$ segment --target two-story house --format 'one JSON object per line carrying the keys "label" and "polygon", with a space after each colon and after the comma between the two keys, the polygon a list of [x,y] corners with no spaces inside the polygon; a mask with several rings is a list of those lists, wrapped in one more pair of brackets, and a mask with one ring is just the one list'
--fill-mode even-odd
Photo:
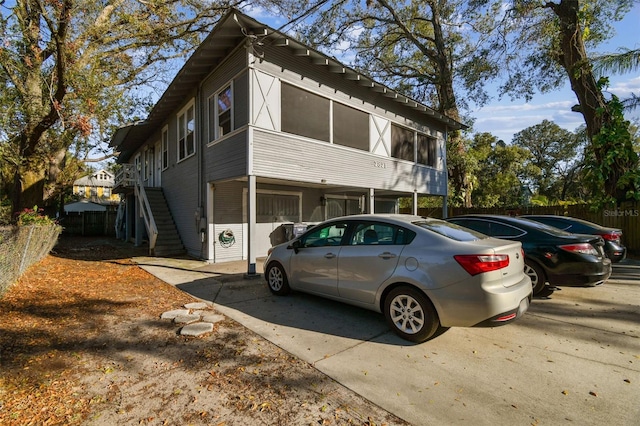
{"label": "two-story house", "polygon": [[182,68],[145,120],[120,129],[113,136],[111,144],[119,154],[118,161],[125,166],[116,183],[117,189],[127,197],[126,230],[140,243],[146,232],[152,252],[160,253],[162,233],[170,233],[168,226],[158,224],[155,204],[144,201],[163,194],[181,243],[189,254],[213,262],[247,259],[248,273],[255,273],[256,257],[265,256],[272,242],[274,231],[283,223],[313,223],[346,214],[396,212],[398,197],[413,197],[416,212],[418,195],[447,195],[446,144],[447,132],[465,126],[389,88],[284,34],[232,9],[219,22]]}
{"label": "two-story house", "polygon": [[83,200],[103,205],[116,205],[120,200],[119,194],[113,192],[115,181],[115,177],[111,172],[104,170],[100,170],[96,172],[78,179],[74,181],[72,191],[73,195]]}

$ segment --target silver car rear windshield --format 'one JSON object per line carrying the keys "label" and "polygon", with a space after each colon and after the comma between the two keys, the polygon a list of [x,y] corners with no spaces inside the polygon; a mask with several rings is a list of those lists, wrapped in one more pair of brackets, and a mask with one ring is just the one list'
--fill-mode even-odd
{"label": "silver car rear windshield", "polygon": [[471,241],[489,238],[487,235],[481,233],[461,226],[456,224],[440,220],[430,220],[426,221],[415,221],[413,224],[428,230],[457,241]]}

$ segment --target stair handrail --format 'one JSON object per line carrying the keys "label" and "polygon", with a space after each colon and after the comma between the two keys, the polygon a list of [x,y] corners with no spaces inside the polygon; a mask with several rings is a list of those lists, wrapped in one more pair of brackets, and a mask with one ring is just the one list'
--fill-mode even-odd
{"label": "stair handrail", "polygon": [[135,173],[134,188],[135,196],[139,203],[140,216],[144,219],[145,226],[149,237],[149,251],[150,255],[153,255],[158,234],[158,230],[154,219],[150,204],[147,197],[141,178],[140,173]]}
{"label": "stair handrail", "polygon": [[118,187],[118,186],[129,187],[135,186],[136,174],[137,176],[136,168],[134,164],[123,164],[121,168],[116,172],[115,181],[115,186]]}

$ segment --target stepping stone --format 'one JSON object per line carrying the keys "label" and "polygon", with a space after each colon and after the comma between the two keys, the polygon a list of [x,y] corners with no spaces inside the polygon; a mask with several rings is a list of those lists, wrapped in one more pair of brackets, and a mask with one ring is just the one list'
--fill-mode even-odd
{"label": "stepping stone", "polygon": [[200,315],[191,314],[187,314],[185,315],[179,315],[175,317],[173,321],[176,323],[183,324],[188,324],[193,323],[197,321],[200,321],[201,317]]}
{"label": "stepping stone", "polygon": [[210,314],[206,314],[202,316],[202,320],[206,322],[209,322],[214,324],[218,322],[222,321],[226,318],[225,317],[224,315],[211,313]]}
{"label": "stepping stone", "polygon": [[199,322],[190,324],[183,327],[180,332],[181,335],[194,336],[199,336],[203,334],[208,333],[213,331],[213,324],[206,322]]}
{"label": "stepping stone", "polygon": [[173,310],[162,313],[161,316],[162,319],[174,319],[178,316],[184,315],[188,315],[190,310],[186,309],[175,309],[177,310]]}
{"label": "stepping stone", "polygon": [[197,309],[195,310],[207,309],[211,307],[210,305],[204,302],[192,302],[194,303],[189,303],[184,305],[185,308],[190,309]]}

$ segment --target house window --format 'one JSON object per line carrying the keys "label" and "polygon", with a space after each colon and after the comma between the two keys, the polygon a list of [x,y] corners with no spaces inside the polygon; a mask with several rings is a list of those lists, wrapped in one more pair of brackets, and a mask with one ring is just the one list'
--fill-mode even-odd
{"label": "house window", "polygon": [[228,86],[217,95],[218,133],[218,138],[231,132],[233,128],[232,123],[232,108],[233,102],[231,86]]}
{"label": "house window", "polygon": [[193,155],[195,152],[195,119],[194,104],[192,103],[178,115],[178,162]]}
{"label": "house window", "polygon": [[105,187],[104,189],[103,187],[103,197],[108,198],[111,196],[111,189],[109,187]]}
{"label": "house window", "polygon": [[285,83],[281,84],[281,127],[282,131],[327,142],[330,141],[330,100],[320,96]]}
{"label": "house window", "polygon": [[424,134],[418,133],[417,136],[417,163],[433,167],[437,167],[437,140],[433,137]]}
{"label": "house window", "polygon": [[333,105],[333,143],[358,149],[365,151],[369,151],[369,114],[350,107],[334,102]]}
{"label": "house window", "polygon": [[256,198],[257,202],[256,219],[258,223],[287,222],[300,222],[300,195],[295,195],[262,193],[258,193]]}
{"label": "house window", "polygon": [[408,129],[396,125],[392,125],[391,132],[391,153],[392,157],[413,162],[414,160],[414,132]]}
{"label": "house window", "polygon": [[165,126],[162,131],[161,142],[162,140],[162,168],[163,170],[167,168],[168,166],[168,149],[169,137],[168,128],[169,127]]}
{"label": "house window", "polygon": [[93,197],[97,196],[97,187],[91,187],[90,190],[90,195]]}
{"label": "house window", "polygon": [[231,85],[228,85],[221,91],[214,96],[211,96],[208,101],[209,116],[208,125],[208,138],[210,142],[227,134],[234,130],[233,117],[233,90]]}

